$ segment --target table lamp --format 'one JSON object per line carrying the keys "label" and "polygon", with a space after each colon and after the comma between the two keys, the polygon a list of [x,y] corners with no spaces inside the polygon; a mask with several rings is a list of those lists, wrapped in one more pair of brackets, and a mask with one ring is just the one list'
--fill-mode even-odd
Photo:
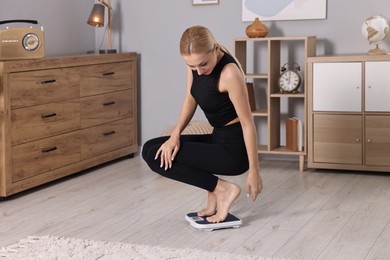
{"label": "table lamp", "polygon": [[[111,0],[108,0],[108,3],[103,0],[99,0],[100,3],[94,4],[94,6],[87,22],[89,25],[97,27],[103,27],[104,25],[104,19],[105,7],[107,7],[108,11],[108,20],[107,24],[108,36],[108,46],[107,53],[112,53],[116,53],[116,49],[112,49],[112,43],[111,24],[111,20],[112,16],[111,13],[112,9],[111,4]],[[106,53],[105,51],[98,51],[101,53]]]}

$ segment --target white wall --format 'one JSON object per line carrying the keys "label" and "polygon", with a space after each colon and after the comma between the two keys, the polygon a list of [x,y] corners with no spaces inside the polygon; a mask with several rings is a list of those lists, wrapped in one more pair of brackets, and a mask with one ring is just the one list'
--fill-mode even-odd
{"label": "white wall", "polygon": [[[185,65],[178,52],[178,41],[185,28],[197,24],[208,26],[213,32],[218,41],[232,50],[234,37],[245,37],[245,29],[250,23],[241,21],[241,0],[220,0],[220,5],[200,6],[192,6],[192,0],[112,0],[114,12],[113,23],[113,46],[122,51],[135,51],[139,53],[139,101],[140,145],[150,138],[158,135],[166,128],[175,123],[182,104],[185,90]],[[0,20],[21,18],[38,20],[45,26],[47,55],[53,55],[83,53],[100,45],[104,29],[95,29],[87,25],[86,21],[94,2],[93,0],[69,0],[65,1],[55,0],[0,0]],[[390,0],[365,1],[361,0],[328,0],[327,20],[312,20],[263,22],[270,27],[269,36],[293,36],[316,35],[318,39],[317,54],[362,54],[371,48],[361,34],[361,26],[366,17],[380,13],[390,19]],[[390,51],[390,36],[382,47]],[[195,118],[204,118],[200,110]]]}

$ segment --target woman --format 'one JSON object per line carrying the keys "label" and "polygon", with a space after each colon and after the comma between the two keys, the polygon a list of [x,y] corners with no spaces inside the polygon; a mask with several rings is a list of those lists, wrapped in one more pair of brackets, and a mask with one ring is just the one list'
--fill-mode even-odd
{"label": "woman", "polygon": [[[233,202],[239,197],[241,190],[238,185],[224,180],[214,175],[239,175],[248,171],[246,186],[247,196],[255,201],[262,188],[262,182],[259,172],[259,165],[257,151],[257,136],[250,109],[247,91],[242,70],[235,58],[222,46],[216,42],[212,34],[205,26],[195,26],[187,29],[183,34],[180,41],[180,53],[188,67],[187,91],[180,115],[176,125],[170,137],[161,137],[150,140],[144,144],[142,156],[152,170],[163,176],[208,190],[207,208],[199,211],[197,215],[206,217],[207,221],[214,223],[224,221]],[[206,135],[180,135],[192,118],[198,105],[204,112],[209,122],[214,128],[213,133]]]}

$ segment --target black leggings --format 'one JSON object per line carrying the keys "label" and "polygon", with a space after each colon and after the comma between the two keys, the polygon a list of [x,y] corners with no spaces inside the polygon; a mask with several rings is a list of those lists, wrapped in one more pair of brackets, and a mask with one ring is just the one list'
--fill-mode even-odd
{"label": "black leggings", "polygon": [[157,151],[160,147],[169,137],[165,136],[149,140],[144,145],[142,151],[143,158],[152,170],[165,177],[195,186],[213,192],[216,186],[218,179],[214,174],[221,175],[239,175],[245,173],[249,167],[248,158],[242,132],[241,123],[234,124],[219,128],[214,128],[213,133],[204,135],[182,135],[180,138],[180,149],[173,162],[171,169],[165,170],[165,167],[160,168],[160,157],[155,161],[155,156]]}

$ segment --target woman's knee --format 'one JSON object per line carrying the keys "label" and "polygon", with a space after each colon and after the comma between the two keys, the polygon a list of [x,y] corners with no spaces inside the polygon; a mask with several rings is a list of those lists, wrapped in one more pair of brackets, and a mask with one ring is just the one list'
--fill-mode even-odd
{"label": "woman's knee", "polygon": [[151,144],[150,140],[148,141],[143,145],[141,154],[142,154],[143,159],[146,160],[147,156],[147,155],[149,152],[151,145],[149,144]]}

